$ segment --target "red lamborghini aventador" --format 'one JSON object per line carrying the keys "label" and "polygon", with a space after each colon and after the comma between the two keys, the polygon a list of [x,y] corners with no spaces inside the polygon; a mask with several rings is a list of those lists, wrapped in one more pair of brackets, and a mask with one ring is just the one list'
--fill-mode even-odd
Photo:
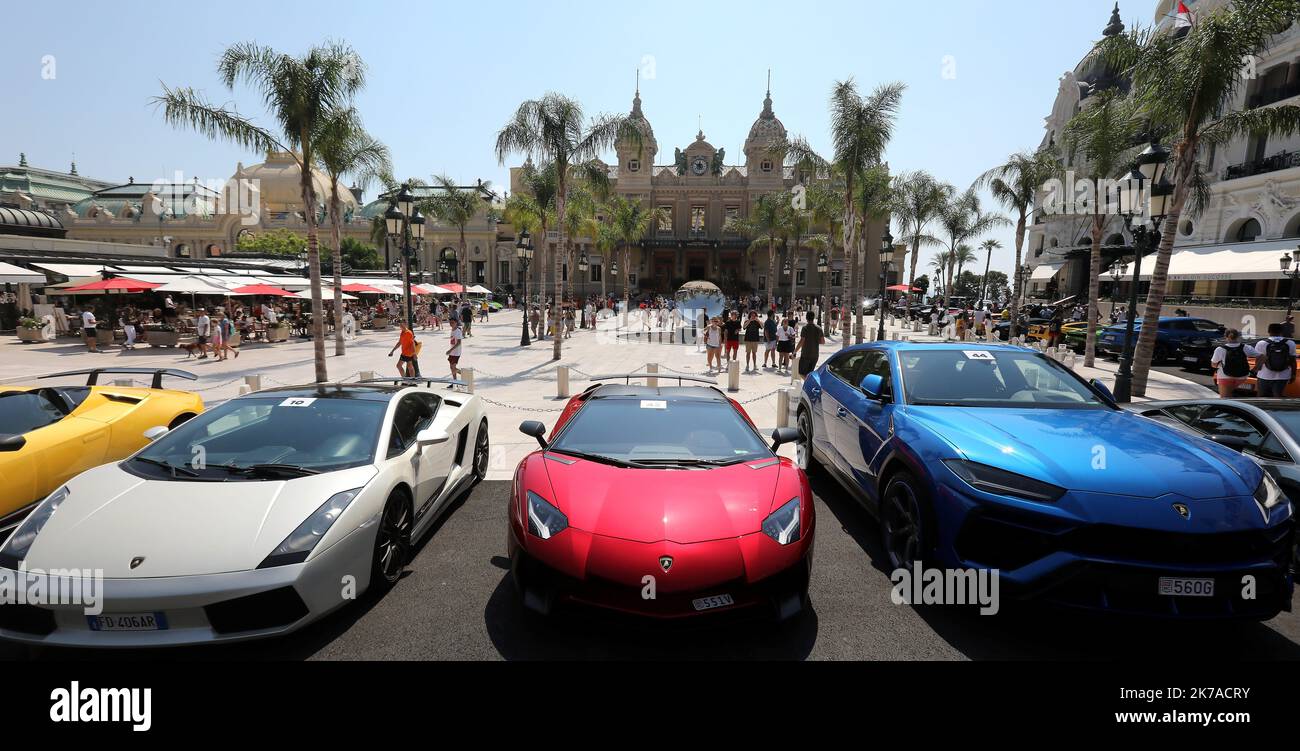
{"label": "red lamborghini aventador", "polygon": [[575,603],[659,618],[678,618],[767,608],[779,619],[788,619],[806,608],[814,532],[814,511],[808,479],[793,462],[774,454],[780,444],[798,439],[795,428],[777,429],[769,448],[744,410],[714,387],[698,386],[653,387],[605,382],[571,398],[547,442],[543,423],[527,420],[519,428],[542,444],[516,468],[509,518],[509,545],[514,582],[527,608],[546,615],[559,605]]}

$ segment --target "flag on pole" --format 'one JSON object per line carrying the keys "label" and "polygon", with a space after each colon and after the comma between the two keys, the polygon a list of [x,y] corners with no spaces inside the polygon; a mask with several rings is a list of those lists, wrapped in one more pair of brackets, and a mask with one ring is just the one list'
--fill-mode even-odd
{"label": "flag on pole", "polygon": [[1192,13],[1185,3],[1180,0],[1177,5],[1177,10],[1175,18],[1175,28],[1191,28],[1194,23],[1194,18]]}

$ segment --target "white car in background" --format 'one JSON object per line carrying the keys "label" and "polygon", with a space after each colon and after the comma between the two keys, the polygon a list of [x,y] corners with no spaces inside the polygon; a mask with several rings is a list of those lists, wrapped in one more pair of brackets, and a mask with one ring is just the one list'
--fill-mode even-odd
{"label": "white car in background", "polygon": [[399,579],[414,544],[461,492],[485,476],[488,465],[488,425],[481,400],[444,379],[379,379],[361,383],[320,384],[260,391],[228,401],[171,430],[160,427],[147,431],[153,442],[125,460],[82,472],[41,502],[0,549],[0,567],[21,580],[63,571],[102,571],[101,613],[91,614],[80,604],[0,606],[0,637],[33,644],[92,647],[142,647],[251,639],[294,631],[357,597],[369,587],[389,587]]}

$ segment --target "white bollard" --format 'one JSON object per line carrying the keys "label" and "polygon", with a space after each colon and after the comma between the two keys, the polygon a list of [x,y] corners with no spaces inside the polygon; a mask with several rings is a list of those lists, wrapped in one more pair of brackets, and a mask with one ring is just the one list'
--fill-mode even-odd
{"label": "white bollard", "polygon": [[[659,373],[659,367],[658,363],[647,363],[646,368],[646,372],[651,373]],[[647,386],[651,388],[658,388],[658,378],[647,378]]]}
{"label": "white bollard", "polygon": [[727,390],[730,392],[738,392],[740,389],[740,366],[739,361],[733,359],[728,362],[728,386]]}
{"label": "white bollard", "polygon": [[465,382],[468,393],[473,394],[475,391],[475,374],[473,368],[463,368],[459,370],[461,378],[459,379]]}
{"label": "white bollard", "polygon": [[373,380],[376,376],[375,371],[361,371],[357,374],[360,381]]}
{"label": "white bollard", "polygon": [[[259,374],[251,374],[244,377],[245,384],[251,393],[262,390],[261,382],[262,376]],[[363,372],[362,378],[364,381],[366,377]],[[373,373],[369,377],[373,377]]]}
{"label": "white bollard", "polygon": [[238,391],[238,395],[242,396],[253,392],[247,384],[240,384]]}
{"label": "white bollard", "polygon": [[785,388],[777,390],[777,428],[789,427],[790,393],[791,389]]}
{"label": "white bollard", "polygon": [[556,373],[557,379],[556,383],[557,387],[557,398],[566,400],[569,396],[569,367],[562,365],[556,367]]}

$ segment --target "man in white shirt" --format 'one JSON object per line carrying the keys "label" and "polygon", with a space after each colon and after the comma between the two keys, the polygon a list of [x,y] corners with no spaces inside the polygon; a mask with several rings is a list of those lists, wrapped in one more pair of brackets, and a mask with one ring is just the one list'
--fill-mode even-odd
{"label": "man in white shirt", "polygon": [[264,308],[266,318],[268,325],[274,325],[278,322],[278,317],[274,307],[270,305],[266,305]]}
{"label": "man in white shirt", "polygon": [[[458,319],[452,319],[450,337],[449,341],[451,345],[447,351],[451,377],[453,379],[459,379],[459,372],[458,363],[461,356],[462,350],[463,333]],[[453,388],[449,383],[448,388]]]}
{"label": "man in white shirt", "polygon": [[197,342],[200,353],[198,360],[207,358],[207,344],[211,329],[211,321],[205,309],[201,308],[198,311],[198,317],[196,320],[196,326]]}
{"label": "man in white shirt", "polygon": [[1296,347],[1294,341],[1283,336],[1284,326],[1280,323],[1273,323],[1268,326],[1269,337],[1258,342],[1252,349],[1257,361],[1257,397],[1283,397],[1286,386],[1294,379],[1295,369]]}
{"label": "man in white shirt", "polygon": [[89,352],[94,353],[98,353],[97,344],[97,320],[90,306],[86,306],[81,314],[82,322],[82,329]]}

